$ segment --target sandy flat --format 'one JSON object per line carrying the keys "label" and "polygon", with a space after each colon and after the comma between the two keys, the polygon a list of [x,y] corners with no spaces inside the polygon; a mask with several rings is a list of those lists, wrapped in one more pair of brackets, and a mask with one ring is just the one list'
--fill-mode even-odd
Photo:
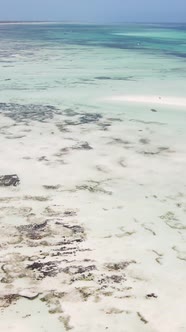
{"label": "sandy flat", "polygon": [[[18,174],[20,181],[19,187],[0,187],[1,268],[0,299],[0,326],[3,332],[23,331],[51,332],[51,324],[55,324],[55,330],[71,330],[77,332],[97,331],[102,332],[106,330],[122,332],[125,325],[128,332],[180,332],[186,327],[184,304],[186,299],[184,292],[186,274],[184,267],[186,258],[185,245],[185,221],[184,216],[186,192],[182,178],[186,168],[184,134],[174,125],[169,123],[164,125],[160,122],[159,113],[149,113],[157,121],[149,123],[145,117],[134,116],[127,120],[116,112],[113,118],[78,112],[63,112],[50,119],[49,107],[42,106],[34,122],[31,120],[35,109],[33,105],[22,106],[9,103],[7,116],[1,115],[1,174]],[[24,122],[29,114],[31,118]],[[6,104],[3,109],[6,115]],[[26,108],[28,113],[22,112]]]}
{"label": "sandy flat", "polygon": [[138,103],[151,104],[164,105],[173,106],[186,107],[186,98],[182,98],[165,96],[157,96],[149,95],[151,96],[145,95],[122,95],[118,96],[112,96],[106,99],[111,102],[113,101],[116,102],[123,102]]}

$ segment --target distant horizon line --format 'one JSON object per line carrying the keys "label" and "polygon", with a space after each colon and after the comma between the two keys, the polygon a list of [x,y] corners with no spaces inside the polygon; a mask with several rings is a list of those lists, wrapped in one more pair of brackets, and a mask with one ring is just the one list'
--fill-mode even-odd
{"label": "distant horizon line", "polygon": [[146,22],[142,21],[119,21],[107,22],[81,21],[75,21],[63,20],[65,21],[59,20],[0,20],[0,24],[12,24],[35,23],[40,24],[38,23],[47,24],[47,23],[54,24],[58,23],[65,24],[85,24],[92,25],[90,24],[97,25],[107,25],[128,24],[186,24],[186,22],[177,22],[169,21],[171,22],[155,21],[150,21]]}

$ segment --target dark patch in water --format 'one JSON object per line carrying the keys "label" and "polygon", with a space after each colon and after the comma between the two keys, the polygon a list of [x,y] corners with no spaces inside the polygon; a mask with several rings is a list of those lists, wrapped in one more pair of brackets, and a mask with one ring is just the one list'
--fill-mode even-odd
{"label": "dark patch in water", "polygon": [[157,110],[155,109],[151,109],[152,112],[157,112]]}
{"label": "dark patch in water", "polygon": [[35,262],[32,264],[27,266],[27,270],[28,269],[32,270],[37,271],[37,281],[39,278],[39,280],[44,278],[47,277],[53,277],[57,275],[58,273],[58,263],[56,262],[51,261],[43,263],[39,262]]}
{"label": "dark patch in water", "polygon": [[133,261],[125,261],[117,263],[109,263],[105,264],[106,269],[108,269],[110,271],[118,271],[126,269],[129,265],[134,264],[136,264],[136,261],[132,260]]}
{"label": "dark patch in water", "polygon": [[81,274],[87,272],[94,271],[92,270],[97,270],[96,266],[95,265],[85,266],[76,266],[75,265],[67,267],[62,270],[65,273],[74,275],[72,274]]}
{"label": "dark patch in water", "polygon": [[65,109],[63,112],[64,114],[70,117],[76,116],[80,114],[79,113],[71,109]]}
{"label": "dark patch in water", "polygon": [[167,54],[181,58],[184,58],[185,60],[186,56],[186,53],[176,52],[170,52]]}
{"label": "dark patch in water", "polygon": [[93,149],[89,144],[88,142],[81,142],[72,147],[73,150],[92,150]]}
{"label": "dark patch in water", "polygon": [[139,141],[140,143],[145,144],[149,144],[150,142],[150,140],[146,138],[141,138]]}
{"label": "dark patch in water", "polygon": [[164,152],[171,152],[169,149],[169,147],[158,147],[157,151],[143,151],[142,153],[145,155],[156,155],[160,154]]}
{"label": "dark patch in water", "polygon": [[57,123],[56,126],[60,132],[69,132],[69,129],[62,123]]}
{"label": "dark patch in water", "polygon": [[99,77],[95,77],[95,79],[100,80],[110,80],[111,78],[112,77],[104,76],[97,76]]}
{"label": "dark patch in water", "polygon": [[46,221],[41,224],[36,224],[28,225],[18,226],[17,228],[19,232],[23,235],[23,234],[28,238],[32,240],[38,240],[43,238],[44,236],[45,238],[45,233],[47,225],[47,221]]}
{"label": "dark patch in water", "polygon": [[58,190],[60,187],[60,185],[43,185],[44,188],[48,190]]}
{"label": "dark patch in water", "polygon": [[154,293],[150,293],[152,294],[147,294],[146,297],[147,299],[152,298],[158,298],[158,296]]}
{"label": "dark patch in water", "polygon": [[120,77],[114,76],[116,77],[102,76],[97,76],[99,77],[95,77],[95,79],[100,80],[118,80],[125,81],[129,81],[133,80],[133,76]]}
{"label": "dark patch in water", "polygon": [[91,123],[99,121],[102,117],[101,114],[97,113],[86,113],[82,116],[81,116],[79,120],[81,124],[84,124]]}
{"label": "dark patch in water", "polygon": [[166,125],[166,123],[154,121],[146,121],[135,119],[131,119],[128,121],[135,122],[145,124],[149,124],[162,125]]}
{"label": "dark patch in water", "polygon": [[3,187],[12,186],[17,186],[20,182],[20,180],[18,176],[14,174],[15,175],[8,175],[0,176],[0,186],[5,186]]}
{"label": "dark patch in water", "polygon": [[0,114],[2,114],[9,117],[14,120],[18,122],[33,121],[40,121],[42,122],[48,119],[52,119],[55,113],[56,114],[60,114],[63,112],[61,111],[55,107],[50,105],[42,105],[26,104],[26,105],[11,103],[0,103]]}

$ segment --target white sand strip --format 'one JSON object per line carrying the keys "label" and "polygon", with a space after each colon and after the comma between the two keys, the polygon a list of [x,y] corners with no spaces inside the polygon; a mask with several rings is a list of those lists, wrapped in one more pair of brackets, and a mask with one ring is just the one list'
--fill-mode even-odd
{"label": "white sand strip", "polygon": [[141,103],[167,105],[183,107],[186,107],[186,98],[169,97],[165,96],[141,95],[122,95],[120,96],[112,96],[109,98],[107,98],[108,101],[121,102],[122,102]]}

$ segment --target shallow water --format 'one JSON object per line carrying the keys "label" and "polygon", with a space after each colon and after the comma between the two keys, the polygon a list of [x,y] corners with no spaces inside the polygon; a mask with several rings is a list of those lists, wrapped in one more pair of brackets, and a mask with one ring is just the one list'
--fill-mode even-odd
{"label": "shallow water", "polygon": [[99,97],[128,92],[135,93],[167,94],[175,96],[181,96],[186,94],[185,82],[186,74],[185,58],[186,50],[186,25],[143,25],[103,26],[69,25],[57,24],[31,25],[0,25],[1,50],[0,54],[1,68],[1,85],[0,94],[2,101],[9,100],[25,100],[36,102],[40,101],[54,104],[83,105],[87,106],[100,107]]}
{"label": "shallow water", "polygon": [[[52,326],[77,332],[92,331],[101,332],[105,330],[123,332],[124,325],[127,332],[180,332],[186,330],[185,309],[185,299],[186,226],[185,222],[186,202],[186,187],[185,182],[186,156],[186,106],[157,104],[151,96],[172,100],[182,100],[186,95],[186,25],[164,24],[99,26],[93,25],[66,25],[57,24],[40,24],[0,25],[0,150],[1,156],[0,175],[17,174],[21,183],[16,187],[0,186],[0,230],[1,234],[0,307],[1,325],[4,332],[11,331],[16,328],[50,332]],[[131,101],[136,96],[146,96],[146,102],[140,103]],[[116,102],[118,96],[133,96],[129,101]],[[20,314],[24,306],[24,315]]]}

